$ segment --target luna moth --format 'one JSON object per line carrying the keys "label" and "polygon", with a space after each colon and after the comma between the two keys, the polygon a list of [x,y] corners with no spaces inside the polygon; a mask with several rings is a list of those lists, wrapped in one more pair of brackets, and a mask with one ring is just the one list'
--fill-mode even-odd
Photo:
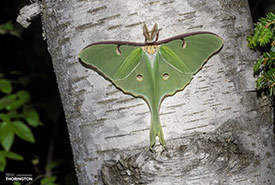
{"label": "luna moth", "polygon": [[208,32],[195,32],[178,35],[158,42],[159,30],[156,23],[150,32],[144,23],[143,32],[145,39],[145,43],[140,43],[124,41],[105,41],[92,43],[83,49],[78,55],[85,67],[90,67],[109,80],[118,88],[125,93],[133,95],[135,97],[139,97],[146,101],[149,107],[151,113],[150,136],[150,149],[156,144],[156,137],[158,136],[160,144],[165,148],[166,146],[159,116],[160,105],[166,96],[171,96],[177,92],[184,89],[190,82],[195,74],[200,70],[210,57],[219,52],[223,45],[223,39],[214,33]]}

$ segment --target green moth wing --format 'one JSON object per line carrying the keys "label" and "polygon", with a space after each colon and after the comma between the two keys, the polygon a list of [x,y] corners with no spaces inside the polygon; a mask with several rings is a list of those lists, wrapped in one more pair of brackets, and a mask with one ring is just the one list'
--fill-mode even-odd
{"label": "green moth wing", "polygon": [[151,112],[150,141],[150,147],[154,146],[158,135],[160,144],[164,147],[166,146],[159,117],[159,111],[162,100],[167,96],[172,95],[176,92],[185,88],[190,82],[195,74],[199,71],[209,58],[219,51],[223,45],[223,40],[218,36],[209,32],[194,32],[180,35],[161,41],[154,41],[142,43],[138,43],[118,41],[108,41],[95,43],[88,46],[80,52],[79,57],[84,64],[90,66],[112,82],[113,84],[124,92],[143,99],[147,102]]}
{"label": "green moth wing", "polygon": [[187,85],[189,84],[195,74],[201,69],[208,59],[220,50],[223,45],[223,40],[218,36],[211,33],[199,33],[187,36],[182,39],[176,39],[166,43],[160,46],[159,54],[160,56],[158,60],[160,60],[159,69],[154,71],[159,73],[158,75],[160,76],[164,74],[170,78],[167,80],[162,80],[159,76],[160,90],[160,99],[167,95],[173,95],[176,91],[181,90]]}
{"label": "green moth wing", "polygon": [[88,66],[90,66],[99,72],[113,83],[124,92],[131,94],[137,97],[141,97],[146,100],[152,99],[151,89],[151,85],[153,82],[151,76],[152,70],[148,56],[144,52],[142,48],[133,46],[125,45],[119,47],[119,53],[118,50],[118,46],[114,44],[95,44],[84,49],[79,55],[82,62]]}
{"label": "green moth wing", "polygon": [[141,60],[141,48],[136,47],[134,46],[130,46],[124,45],[118,48],[119,47],[115,44],[94,44],[90,46],[89,46],[82,50],[79,56],[82,61],[89,66],[96,68],[99,71],[108,78],[113,80],[125,77],[128,73],[130,73],[131,68],[136,66],[135,65]]}

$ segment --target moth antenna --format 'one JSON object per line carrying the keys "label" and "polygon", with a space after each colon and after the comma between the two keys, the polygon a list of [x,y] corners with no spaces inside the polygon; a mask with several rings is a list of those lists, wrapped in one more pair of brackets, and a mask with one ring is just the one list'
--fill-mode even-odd
{"label": "moth antenna", "polygon": [[149,40],[150,41],[151,40],[150,36],[149,31],[145,23],[144,22],[143,30],[143,34],[145,38],[145,43]]}
{"label": "moth antenna", "polygon": [[158,29],[157,34],[156,32],[156,37],[155,41],[158,41],[159,33],[161,29]]}
{"label": "moth antenna", "polygon": [[156,22],[151,30],[151,34],[150,37],[151,35],[151,39],[152,41],[155,37],[158,31],[158,26]]}

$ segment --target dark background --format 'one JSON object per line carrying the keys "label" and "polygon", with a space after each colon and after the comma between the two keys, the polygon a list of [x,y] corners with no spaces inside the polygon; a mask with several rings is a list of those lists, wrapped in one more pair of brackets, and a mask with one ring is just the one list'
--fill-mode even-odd
{"label": "dark background", "polygon": [[[31,105],[37,109],[39,113],[41,121],[43,125],[36,128],[31,128],[36,140],[34,144],[26,142],[16,137],[11,150],[24,156],[24,161],[20,161],[8,160],[5,172],[24,174],[33,174],[34,178],[45,173],[45,166],[49,163],[49,159],[56,161],[64,161],[61,165],[53,170],[53,175],[57,176],[57,183],[71,185],[76,184],[72,155],[67,128],[64,118],[64,115],[50,57],[47,51],[46,41],[43,41],[40,16],[33,20],[31,25],[26,30],[19,25],[15,21],[20,9],[25,5],[30,4],[28,0],[7,0],[1,2],[0,11],[0,25],[8,21],[12,21],[14,25],[21,33],[19,38],[10,34],[0,35],[0,73],[4,73],[5,77],[14,81],[15,90],[25,89],[31,93]],[[249,0],[253,21],[256,22],[259,17],[264,16],[270,11],[275,12],[275,0]],[[3,172],[0,177],[0,184],[8,184],[4,179]],[[39,159],[39,163],[35,165],[31,162],[35,159]],[[40,184],[38,181],[32,184]]]}

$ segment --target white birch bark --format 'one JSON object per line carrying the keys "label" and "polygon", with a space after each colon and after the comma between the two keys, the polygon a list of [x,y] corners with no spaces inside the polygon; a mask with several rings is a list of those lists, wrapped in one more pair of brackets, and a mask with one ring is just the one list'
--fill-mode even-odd
{"label": "white birch bark", "polygon": [[[256,54],[250,51],[246,46],[246,38],[252,27],[250,14],[246,0],[171,0],[111,1],[103,0],[99,1],[77,0],[66,1],[44,0],[42,20],[50,54],[51,54],[68,126],[79,185],[104,184],[126,184],[213,184],[271,184],[275,182],[274,141],[272,118],[272,111],[267,101],[256,96],[254,80],[252,73],[252,65],[256,58]],[[95,72],[84,67],[79,63],[77,55],[82,48],[93,42],[107,40],[121,40],[139,42],[143,42],[142,28],[143,22],[151,26],[157,22],[161,30],[159,40],[187,32],[198,31],[211,31],[223,37],[225,43],[221,52],[209,60],[202,70],[197,74],[187,88],[171,97],[165,99],[161,107],[160,116],[165,138],[167,142],[167,151],[162,152],[158,145],[154,154],[149,151],[149,135],[150,113],[146,104],[143,100],[124,94],[113,85]]]}

